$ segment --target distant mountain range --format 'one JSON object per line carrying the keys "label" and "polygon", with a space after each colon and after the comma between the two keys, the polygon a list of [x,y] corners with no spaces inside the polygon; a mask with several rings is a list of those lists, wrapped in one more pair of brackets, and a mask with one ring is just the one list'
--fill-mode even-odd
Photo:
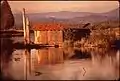
{"label": "distant mountain range", "polygon": [[[39,13],[31,13],[26,15],[28,16],[31,23],[46,22],[50,22],[54,21],[61,22],[78,23],[84,23],[88,22],[92,23],[95,22],[99,22],[109,20],[118,20],[119,18],[119,8],[115,9],[111,11],[103,13],[98,13],[82,12],[77,12],[65,11],[55,12]],[[16,26],[22,26],[22,14],[20,13],[16,13],[18,14],[14,14],[14,15]]]}

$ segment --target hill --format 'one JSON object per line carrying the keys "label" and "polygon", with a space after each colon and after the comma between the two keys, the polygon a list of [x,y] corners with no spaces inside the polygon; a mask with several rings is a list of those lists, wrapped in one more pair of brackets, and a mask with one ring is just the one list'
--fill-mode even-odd
{"label": "hill", "polygon": [[[111,11],[103,13],[98,13],[82,12],[77,12],[65,11],[55,12],[39,13],[31,13],[26,15],[29,17],[30,21],[32,24],[40,22],[51,22],[55,21],[57,22],[72,23],[77,23],[75,24],[82,23],[89,23],[87,22],[91,23],[100,22],[111,20],[119,20],[119,8],[115,9]],[[21,27],[22,25],[22,14],[18,13],[16,14],[14,14],[16,27],[19,27],[17,26]]]}

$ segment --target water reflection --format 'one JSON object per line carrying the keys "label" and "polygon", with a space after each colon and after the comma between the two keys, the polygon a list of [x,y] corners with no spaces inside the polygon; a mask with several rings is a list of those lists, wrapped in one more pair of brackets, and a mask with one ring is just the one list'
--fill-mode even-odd
{"label": "water reflection", "polygon": [[74,50],[74,55],[70,58],[73,59],[86,59],[84,58],[88,59],[86,58],[91,58],[91,54],[86,52],[83,52],[79,50]]}
{"label": "water reflection", "polygon": [[43,64],[50,64],[63,63],[64,57],[63,56],[63,52],[61,48],[57,49],[59,48],[46,48],[48,49],[43,49],[35,50],[36,56],[38,60],[38,64],[42,65]]}
{"label": "water reflection", "polygon": [[13,79],[18,80],[91,80],[89,79],[93,80],[97,79],[101,80],[115,80],[119,78],[119,51],[111,50],[108,51],[104,49],[81,49],[71,48],[72,47],[64,49],[62,48],[52,48],[36,49],[32,49],[16,50],[8,57],[12,60],[6,61],[4,60],[8,60],[8,58],[4,58],[9,56],[1,56],[4,57],[2,63],[2,72],[4,76],[7,76]]}
{"label": "water reflection", "polygon": [[[1,49],[0,57],[1,63],[1,78],[2,80],[11,79],[12,76],[9,74],[9,70],[8,69],[10,64],[8,63],[10,63],[13,50],[12,48],[13,47],[8,47],[8,44],[11,46],[13,41],[11,39],[7,38],[0,38],[1,42],[0,41]],[[6,52],[6,50],[7,50],[7,51]],[[4,73],[4,74],[3,75],[3,73]]]}

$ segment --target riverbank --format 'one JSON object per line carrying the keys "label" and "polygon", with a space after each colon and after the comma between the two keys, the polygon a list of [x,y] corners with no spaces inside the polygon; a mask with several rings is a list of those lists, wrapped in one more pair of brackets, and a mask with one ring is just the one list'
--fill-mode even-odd
{"label": "riverbank", "polygon": [[119,28],[110,28],[112,29],[109,28],[107,29],[101,30],[103,29],[99,30],[93,30],[88,38],[82,38],[81,41],[77,41],[74,43],[76,47],[77,46],[92,47],[114,47],[115,45],[113,44],[117,41],[115,40],[120,40],[120,37]]}

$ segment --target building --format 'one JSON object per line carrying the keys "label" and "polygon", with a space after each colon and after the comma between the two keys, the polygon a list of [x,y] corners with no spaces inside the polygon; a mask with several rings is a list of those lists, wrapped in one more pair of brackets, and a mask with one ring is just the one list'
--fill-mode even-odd
{"label": "building", "polygon": [[63,40],[63,30],[62,32],[63,28],[63,25],[59,23],[54,23],[56,22],[52,23],[39,23],[34,25],[33,27],[35,39],[34,43],[37,44],[41,44],[52,45],[50,46],[54,45],[57,45],[62,46]]}

